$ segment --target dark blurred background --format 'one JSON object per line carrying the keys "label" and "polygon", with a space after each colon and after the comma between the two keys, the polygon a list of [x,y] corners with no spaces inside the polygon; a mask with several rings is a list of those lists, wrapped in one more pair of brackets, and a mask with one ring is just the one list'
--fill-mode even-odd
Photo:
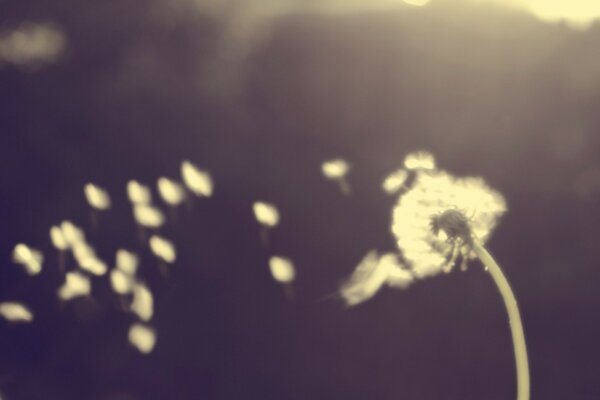
{"label": "dark blurred background", "polygon": [[[488,245],[504,268],[519,299],[529,348],[533,399],[600,399],[600,349],[598,241],[600,230],[600,24],[575,28],[564,22],[546,22],[520,10],[487,3],[432,1],[422,8],[406,4],[368,9],[290,2],[125,0],[96,2],[31,0],[0,3],[0,122],[0,301],[23,301],[36,314],[33,324],[14,325],[0,320],[0,396],[4,399],[512,399],[516,390],[512,343],[503,304],[492,283],[476,262],[467,272],[424,280],[405,291],[387,289],[357,308],[345,309],[340,302],[320,299],[334,291],[370,249],[395,250],[390,224],[394,199],[381,191],[382,178],[401,165],[406,153],[424,148],[434,153],[439,166],[457,175],[478,175],[506,196],[509,209]],[[132,317],[115,309],[106,277],[94,279],[95,303],[76,301],[61,305],[54,294],[61,281],[47,229],[65,218],[84,226],[102,258],[113,260],[115,250],[123,246],[145,254],[141,273],[147,275],[155,297],[156,348],[150,355],[141,355],[126,342]],[[215,182],[215,196],[198,202],[162,231],[177,244],[179,258],[167,279],[152,279],[155,262],[138,244],[124,189],[129,178],[152,184],[161,175],[177,178],[183,158],[211,171]],[[101,216],[98,230],[92,232],[82,188],[90,180],[110,190],[115,206]],[[23,55],[6,44],[13,32],[32,28],[43,24],[53,35],[41,52]],[[278,205],[283,221],[271,233],[268,247],[262,246],[250,205],[260,199]],[[12,248],[21,241],[43,250],[46,260],[42,274],[30,278],[11,262]],[[272,254],[286,255],[297,265],[293,301],[270,276],[267,261]],[[353,165],[348,178],[354,193],[347,198],[320,174],[321,162],[341,156]]]}

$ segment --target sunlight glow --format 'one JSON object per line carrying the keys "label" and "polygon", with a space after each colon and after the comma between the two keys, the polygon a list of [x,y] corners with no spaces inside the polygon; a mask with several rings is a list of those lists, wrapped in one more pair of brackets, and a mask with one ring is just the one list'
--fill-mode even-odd
{"label": "sunlight glow", "polygon": [[564,20],[571,26],[577,28],[584,28],[588,26],[595,20],[600,19],[600,2],[593,0],[517,0],[516,3],[521,5],[528,10],[541,19],[549,22]]}

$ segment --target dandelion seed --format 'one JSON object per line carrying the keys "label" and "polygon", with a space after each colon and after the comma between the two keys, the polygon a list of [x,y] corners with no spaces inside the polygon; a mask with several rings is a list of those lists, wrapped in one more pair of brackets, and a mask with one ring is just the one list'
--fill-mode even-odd
{"label": "dandelion seed", "polygon": [[258,201],[253,204],[253,210],[256,218],[259,223],[270,228],[274,227],[278,224],[280,220],[280,216],[278,211],[276,207],[272,204]]}
{"label": "dandelion seed", "polygon": [[52,24],[43,24],[30,22],[26,22],[17,29],[4,35],[0,36],[0,62],[5,61],[16,65],[30,67],[48,64],[57,60],[64,51],[66,44],[66,38],[62,31],[56,26]]}
{"label": "dandelion seed", "polygon": [[121,271],[125,274],[131,276],[135,275],[138,267],[139,262],[139,258],[136,254],[123,249],[119,249],[116,254],[116,265],[117,269]]}
{"label": "dandelion seed", "polygon": [[368,253],[359,264],[351,276],[342,286],[340,290],[340,294],[348,306],[353,306],[372,298],[385,284],[391,287],[406,288],[415,280],[413,274],[404,267],[399,261],[396,254],[388,253],[379,256],[377,252],[373,250]]}
{"label": "dandelion seed", "polygon": [[68,249],[69,245],[62,231],[62,229],[58,226],[52,226],[50,230],[50,235],[51,241],[54,247],[60,251],[64,251]]}
{"label": "dandelion seed", "polygon": [[91,283],[89,278],[80,272],[75,271],[67,273],[65,279],[65,283],[59,288],[58,293],[58,297],[63,300],[69,300],[78,297],[84,296],[88,296],[91,292]]}
{"label": "dandelion seed", "polygon": [[18,243],[15,247],[13,251],[12,256],[14,262],[23,266],[25,271],[28,275],[36,275],[40,273],[42,268],[43,260],[44,260],[43,255],[40,251],[29,247],[22,243]]}
{"label": "dandelion seed", "polygon": [[0,315],[7,320],[13,322],[33,322],[33,315],[31,311],[24,305],[20,303],[14,302],[4,302],[0,304]]}
{"label": "dandelion seed", "polygon": [[105,275],[107,273],[108,269],[107,265],[103,261],[96,257],[88,257],[83,259],[79,262],[80,268],[94,275],[99,276]]}
{"label": "dandelion seed", "polygon": [[151,328],[145,325],[139,323],[135,323],[131,325],[128,334],[128,339],[131,345],[132,345],[139,351],[144,354],[147,354],[151,352],[155,346],[156,342],[156,335],[155,331]]}
{"label": "dandelion seed", "polygon": [[334,160],[327,161],[322,164],[322,172],[324,176],[328,179],[332,180],[337,181],[340,186],[340,188],[345,195],[350,195],[350,187],[346,179],[346,176],[349,171],[350,166],[345,160],[341,159],[332,159]]}
{"label": "dandelion seed", "polygon": [[74,246],[79,243],[85,241],[85,236],[82,230],[70,221],[66,220],[61,223],[60,227],[63,235],[65,239],[70,247]]}
{"label": "dandelion seed", "polygon": [[152,202],[152,196],[150,188],[134,180],[130,180],[127,184],[127,195],[131,203],[135,204],[148,205]]}
{"label": "dandelion seed", "polygon": [[146,285],[139,283],[135,283],[133,287],[133,298],[132,302],[130,306],[130,310],[135,314],[143,321],[148,321],[152,318],[153,314],[153,298],[152,294]]}
{"label": "dandelion seed", "polygon": [[103,189],[98,186],[91,183],[87,183],[84,187],[84,192],[88,202],[92,208],[99,210],[108,210],[111,206],[111,202],[110,197],[107,191]]}
{"label": "dandelion seed", "polygon": [[270,271],[272,276],[275,281],[282,283],[290,283],[294,281],[296,274],[295,268],[293,264],[289,259],[278,256],[272,256],[269,261]]}
{"label": "dandelion seed", "polygon": [[125,294],[129,293],[133,290],[134,282],[132,277],[119,269],[113,269],[110,274],[111,286],[116,293],[121,294]]}
{"label": "dandelion seed", "polygon": [[152,228],[158,228],[164,224],[164,215],[161,210],[153,206],[144,204],[135,204],[133,209],[134,213],[134,217],[137,223],[143,227]]}
{"label": "dandelion seed", "polygon": [[384,191],[389,194],[393,194],[399,191],[403,186],[408,177],[408,170],[400,169],[387,176],[382,185]]}
{"label": "dandelion seed", "polygon": [[182,203],[184,199],[185,195],[185,191],[181,184],[178,183],[165,177],[160,177],[157,182],[158,191],[163,201],[171,206],[176,206]]}
{"label": "dandelion seed", "polygon": [[416,170],[420,169],[425,170],[433,170],[436,168],[434,156],[430,152],[424,151],[419,151],[408,154],[405,158],[404,164],[407,169],[412,170]]}
{"label": "dandelion seed", "polygon": [[149,240],[150,248],[153,254],[167,263],[171,263],[175,262],[176,258],[176,252],[175,247],[172,242],[162,237],[157,235],[153,235]]}
{"label": "dandelion seed", "polygon": [[349,164],[345,160],[341,159],[332,159],[334,160],[327,161],[322,164],[322,171],[324,176],[329,179],[336,180],[344,177],[348,172],[350,168]]}
{"label": "dandelion seed", "polygon": [[206,171],[200,170],[190,162],[186,160],[181,163],[181,173],[184,183],[191,192],[200,197],[210,197],[213,192],[213,183],[210,174]]}

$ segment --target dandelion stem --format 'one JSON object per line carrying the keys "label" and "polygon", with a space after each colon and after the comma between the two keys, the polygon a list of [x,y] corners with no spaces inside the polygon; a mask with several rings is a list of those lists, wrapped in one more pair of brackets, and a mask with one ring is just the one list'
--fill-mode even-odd
{"label": "dandelion stem", "polygon": [[489,252],[479,243],[474,240],[473,247],[474,251],[491,275],[502,297],[507,310],[512,337],[515,356],[517,380],[517,400],[530,400],[530,383],[528,358],[523,326],[516,299],[508,281],[501,269]]}

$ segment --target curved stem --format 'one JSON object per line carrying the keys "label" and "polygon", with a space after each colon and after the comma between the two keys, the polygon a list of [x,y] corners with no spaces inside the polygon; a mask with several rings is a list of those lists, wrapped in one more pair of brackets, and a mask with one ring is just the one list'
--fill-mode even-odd
{"label": "curved stem", "polygon": [[508,314],[515,356],[517,380],[517,400],[530,400],[530,383],[528,359],[524,332],[521,318],[516,299],[508,281],[499,266],[488,251],[479,243],[474,241],[473,246],[473,250],[489,272],[493,279],[503,299]]}

